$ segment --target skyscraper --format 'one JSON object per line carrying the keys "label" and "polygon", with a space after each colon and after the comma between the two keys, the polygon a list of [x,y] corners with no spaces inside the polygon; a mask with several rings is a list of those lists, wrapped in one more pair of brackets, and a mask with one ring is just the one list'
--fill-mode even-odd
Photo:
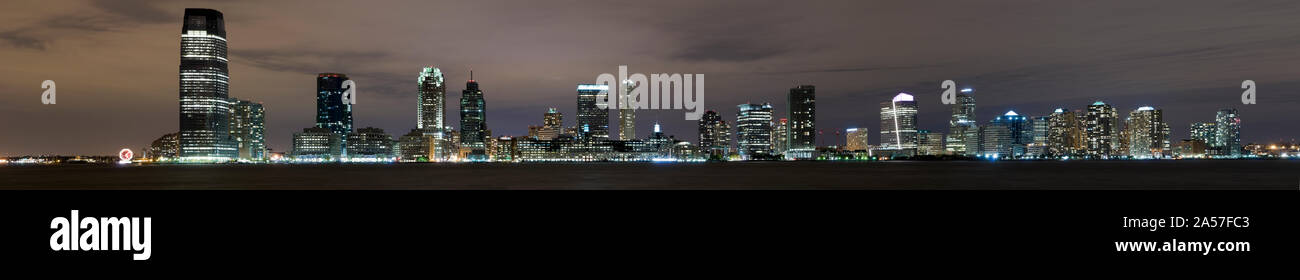
{"label": "skyscraper", "polygon": [[787,159],[812,159],[816,150],[816,139],[817,133],[815,125],[816,116],[815,95],[815,87],[811,85],[802,85],[791,89],[787,97],[787,105],[790,122],[784,133],[786,137],[785,150],[777,153],[784,153]]}
{"label": "skyscraper", "polygon": [[[618,110],[619,114],[619,140],[632,140],[636,139],[635,122],[636,114],[631,98],[618,98],[619,106]],[[624,89],[629,93],[637,86],[632,80],[626,80],[623,84]]]}
{"label": "skyscraper", "polygon": [[1030,118],[1029,121],[1032,131],[1031,141],[1028,145],[1027,154],[1035,158],[1042,157],[1046,155],[1048,143],[1048,135],[1050,131],[1050,116],[1039,116]]}
{"label": "skyscraper", "polygon": [[916,149],[918,144],[916,135],[917,131],[917,117],[918,107],[912,95],[905,93],[900,93],[893,97],[891,101],[881,103],[881,145],[883,149],[890,149],[894,150],[903,149]]}
{"label": "skyscraper", "polygon": [[1007,113],[992,120],[981,132],[987,134],[980,137],[981,145],[981,153],[986,157],[991,155],[996,157],[1005,158],[1017,158],[1022,157],[1026,154],[1028,146],[1033,140],[1033,129],[1027,118],[1013,111],[1008,111]]}
{"label": "skyscraper", "polygon": [[974,90],[970,88],[965,88],[960,90],[956,97],[956,103],[952,104],[952,115],[950,121],[950,128],[947,139],[945,150],[951,154],[960,155],[974,154],[975,151],[967,152],[967,142],[975,142],[979,139],[972,139],[979,134],[976,130],[977,125],[975,97],[973,95]]}
{"label": "skyscraper", "polygon": [[1083,123],[1076,113],[1066,110],[1062,108],[1058,108],[1049,116],[1047,149],[1045,154],[1049,157],[1053,157],[1076,156],[1082,154],[1086,149],[1086,139],[1083,126]]}
{"label": "skyscraper", "polygon": [[461,149],[466,150],[464,159],[472,161],[484,161],[488,160],[487,146],[485,140],[490,136],[486,134],[488,130],[486,123],[486,106],[483,92],[480,88],[478,83],[473,79],[471,71],[471,76],[466,85],[466,89],[462,91],[462,96],[460,101],[461,125]]}
{"label": "skyscraper", "polygon": [[419,74],[417,81],[418,88],[417,103],[417,128],[435,133],[440,133],[445,124],[445,89],[444,78],[439,68],[431,67],[424,67]]}
{"label": "skyscraper", "polygon": [[1117,140],[1119,129],[1118,127],[1119,123],[1117,112],[1113,107],[1098,100],[1087,108],[1085,131],[1088,143],[1086,153],[1089,156],[1095,158],[1110,158],[1118,145]]}
{"label": "skyscraper", "polygon": [[343,102],[342,97],[344,90],[343,83],[349,79],[345,74],[333,73],[321,73],[316,80],[317,86],[316,102],[317,106],[316,123],[316,127],[328,129],[339,137],[344,138],[352,131],[353,126],[352,105],[347,103]]}
{"label": "skyscraper", "polygon": [[1241,121],[1237,110],[1232,108],[1219,110],[1216,114],[1215,137],[1215,141],[1211,146],[1212,150],[1222,156],[1237,157],[1242,155],[1242,147],[1240,135],[1240,129]]}
{"label": "skyscraper", "polygon": [[789,128],[790,124],[787,118],[781,118],[774,123],[771,131],[772,141],[771,139],[773,154],[778,155],[788,152],[789,148],[789,136],[790,130]]}
{"label": "skyscraper", "polygon": [[1171,144],[1169,138],[1169,126],[1164,122],[1162,111],[1149,106],[1145,106],[1132,111],[1129,115],[1126,135],[1129,139],[1128,156],[1141,159],[1152,158],[1164,158],[1172,156]]}
{"label": "skyscraper", "polygon": [[699,141],[700,149],[709,154],[711,158],[724,158],[729,155],[730,149],[730,134],[731,127],[722,118],[717,112],[710,110],[705,112],[699,121]]}
{"label": "skyscraper", "polygon": [[599,104],[605,104],[606,100],[598,100],[598,95],[602,93],[608,94],[609,86],[596,84],[579,84],[577,88],[577,133],[576,137],[586,140],[597,139],[606,139],[609,137],[608,128],[608,110],[598,108]]}
{"label": "skyscraper", "polygon": [[543,140],[551,140],[557,138],[562,133],[563,127],[563,114],[559,112],[556,108],[548,108],[548,111],[544,115],[543,125],[539,128],[538,135],[538,139]]}
{"label": "skyscraper", "polygon": [[265,112],[262,104],[244,100],[232,99],[232,103],[235,104],[230,123],[231,136],[235,138],[238,149],[238,159],[252,161],[261,161],[267,159],[265,140]]}
{"label": "skyscraper", "polygon": [[846,145],[845,150],[850,151],[865,151],[869,150],[869,136],[867,128],[848,128],[846,131]]}
{"label": "skyscraper", "polygon": [[770,157],[772,153],[771,148],[771,136],[772,106],[768,103],[761,104],[742,104],[738,105],[737,125],[737,133],[738,149],[740,154],[743,159],[765,159]]}
{"label": "skyscraper", "polygon": [[209,9],[185,9],[181,38],[181,57],[179,69],[179,100],[180,108],[179,123],[180,129],[179,134],[180,154],[182,161],[229,161],[238,157],[238,149],[229,129],[229,115],[233,106],[228,97],[229,82],[226,34],[222,12]]}

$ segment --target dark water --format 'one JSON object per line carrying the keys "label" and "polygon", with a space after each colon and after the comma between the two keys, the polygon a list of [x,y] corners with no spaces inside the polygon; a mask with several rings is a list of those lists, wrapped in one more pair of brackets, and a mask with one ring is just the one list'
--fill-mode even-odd
{"label": "dark water", "polygon": [[701,189],[768,188],[794,189],[811,188],[905,189],[1300,189],[1300,161],[1057,161],[1032,162],[1022,161],[979,162],[971,161],[919,162],[759,162],[699,163],[545,163],[296,165],[156,165],[134,166],[104,165],[0,165],[0,188],[19,189],[423,189],[433,188],[482,189],[510,188],[515,189],[614,189],[637,188]]}

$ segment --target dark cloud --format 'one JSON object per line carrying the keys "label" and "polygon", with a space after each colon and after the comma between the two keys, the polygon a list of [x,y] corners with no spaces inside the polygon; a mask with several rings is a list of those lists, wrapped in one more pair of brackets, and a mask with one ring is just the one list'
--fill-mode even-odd
{"label": "dark cloud", "polygon": [[0,32],[0,40],[11,46],[24,49],[39,50],[44,51],[48,43],[46,40],[27,35],[20,30],[16,30],[14,31]]}
{"label": "dark cloud", "polygon": [[168,2],[157,0],[95,0],[90,4],[95,7],[116,17],[124,20],[142,23],[171,23],[180,19],[182,15],[183,11],[168,10],[159,6],[159,4]]}

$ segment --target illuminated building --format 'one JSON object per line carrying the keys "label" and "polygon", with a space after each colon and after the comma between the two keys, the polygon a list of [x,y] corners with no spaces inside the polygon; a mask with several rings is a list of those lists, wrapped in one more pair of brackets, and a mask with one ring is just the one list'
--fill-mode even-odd
{"label": "illuminated building", "polygon": [[154,161],[173,161],[178,159],[179,149],[179,133],[169,133],[153,141],[147,151],[147,157]]}
{"label": "illuminated building", "polygon": [[710,110],[705,112],[698,122],[699,138],[699,147],[705,153],[707,153],[709,158],[716,159],[726,158],[730,154],[731,140],[731,127],[717,112]]}
{"label": "illuminated building", "polygon": [[237,143],[238,153],[238,159],[246,161],[263,161],[267,160],[267,151],[265,141],[265,112],[262,104],[244,100],[232,99],[232,103],[235,104],[229,123],[230,133]]}
{"label": "illuminated building", "polygon": [[563,119],[563,114],[559,112],[556,108],[549,108],[546,114],[544,114],[543,125],[539,128],[537,138],[543,140],[549,140],[554,139],[562,133]]}
{"label": "illuminated building", "polygon": [[230,134],[229,117],[233,105],[228,97],[229,81],[226,32],[222,12],[209,9],[185,9],[181,39],[181,56],[179,68],[179,92],[180,104],[179,115],[180,129],[179,133],[180,155],[183,161],[196,161],[217,162],[234,160],[238,155],[237,146]]}
{"label": "illuminated building", "polygon": [[463,90],[460,102],[461,124],[460,137],[461,153],[465,155],[461,159],[471,161],[486,161],[489,159],[485,140],[491,135],[487,132],[486,111],[486,105],[483,92],[480,88],[478,83],[473,79],[471,71],[471,79],[467,81],[465,90]]}
{"label": "illuminated building", "polygon": [[848,128],[846,131],[846,143],[845,150],[850,151],[867,151],[870,149],[869,140],[869,133],[867,128]]}
{"label": "illuminated building", "polygon": [[[635,106],[631,106],[633,101],[629,98],[618,98],[619,105],[618,109],[619,127],[619,140],[631,140],[636,139],[636,131],[635,127],[636,111]],[[633,81],[627,80],[622,83],[627,93],[632,92],[636,85]]]}
{"label": "illuminated building", "polygon": [[1086,117],[1086,123],[1085,130],[1087,142],[1086,154],[1090,157],[1106,159],[1111,157],[1118,146],[1119,123],[1117,111],[1111,106],[1099,101],[1088,106]]}
{"label": "illuminated building", "polygon": [[941,133],[932,132],[928,130],[917,130],[917,136],[918,146],[917,151],[917,155],[941,155],[945,153],[944,139],[944,135]]}
{"label": "illuminated building", "polygon": [[602,104],[606,104],[607,100],[600,100],[599,95],[609,93],[609,85],[585,84],[579,84],[577,87],[577,127],[575,136],[584,140],[608,139],[609,135],[608,130],[608,110],[598,107]]}
{"label": "illuminated building", "polygon": [[452,154],[447,144],[450,141],[447,136],[446,109],[446,89],[444,76],[440,69],[432,66],[422,68],[417,79],[417,128],[433,138],[431,154],[432,158],[445,159]]}
{"label": "illuminated building", "polygon": [[1082,155],[1086,150],[1087,143],[1086,138],[1083,119],[1077,114],[1058,107],[1048,118],[1047,149],[1045,154],[1049,157],[1065,157]]}
{"label": "illuminated building", "polygon": [[1229,108],[1220,110],[1216,113],[1215,136],[1214,142],[1210,144],[1211,152],[1219,156],[1234,157],[1241,157],[1243,147],[1241,142],[1240,129],[1241,121],[1236,109]]}
{"label": "illuminated building", "polygon": [[1195,122],[1197,123],[1192,123],[1189,129],[1191,139],[1199,140],[1208,145],[1215,143],[1217,131],[1216,124],[1215,122]]}
{"label": "illuminated building", "polygon": [[299,162],[330,162],[342,159],[343,139],[331,130],[327,128],[318,127],[304,128],[301,133],[294,133],[293,138],[292,158]]}
{"label": "illuminated building", "polygon": [[742,104],[738,105],[737,124],[737,137],[739,153],[742,159],[750,160],[755,159],[765,159],[770,158],[772,154],[771,147],[771,136],[772,106],[768,103],[761,104]]}
{"label": "illuminated building", "polygon": [[1019,158],[1025,156],[1028,146],[1033,140],[1032,127],[1026,118],[1013,111],[1009,111],[1003,115],[991,120],[989,124],[980,128],[980,152],[977,156],[999,158]]}
{"label": "illuminated building", "polygon": [[1050,131],[1050,116],[1031,117],[1029,123],[1032,131],[1031,134],[1031,142],[1027,144],[1027,155],[1036,158],[1042,157],[1047,154],[1048,142],[1048,135]]}
{"label": "illuminated building", "polygon": [[356,162],[387,162],[391,161],[395,158],[392,137],[383,130],[378,128],[368,127],[358,129],[354,132],[348,134],[346,143],[347,147],[347,157],[349,161]]}
{"label": "illuminated building", "polygon": [[347,134],[352,132],[353,126],[352,105],[343,102],[342,97],[345,90],[343,83],[349,79],[345,74],[333,73],[320,73],[316,80],[317,86],[316,105],[317,103],[316,127],[328,129],[332,132],[340,137],[346,137]]}
{"label": "illuminated building", "polygon": [[503,136],[495,139],[492,151],[492,155],[493,161],[498,161],[507,162],[516,161],[518,157],[519,151],[517,147],[517,138],[507,136]]}
{"label": "illuminated building", "polygon": [[432,153],[433,151],[432,146],[436,145],[435,139],[430,135],[426,134],[424,130],[420,129],[413,129],[407,134],[400,136],[397,144],[398,148],[398,152],[397,156],[399,161],[404,162],[427,162],[435,159]]}
{"label": "illuminated building", "polygon": [[1128,139],[1128,151],[1130,157],[1141,159],[1160,158],[1172,157],[1172,152],[1169,137],[1169,126],[1164,122],[1162,111],[1149,106],[1144,106],[1130,112],[1125,135]]}
{"label": "illuminated building", "polygon": [[812,159],[816,150],[816,143],[817,131],[815,127],[816,114],[815,97],[815,87],[811,85],[802,85],[791,89],[787,97],[787,105],[790,123],[778,133],[784,134],[783,149],[775,152],[779,154],[784,154],[787,159]]}
{"label": "illuminated building", "polygon": [[771,132],[772,139],[771,139],[773,154],[776,155],[780,155],[786,153],[789,149],[789,135],[790,131],[789,128],[790,124],[787,118],[781,118],[774,123]]}
{"label": "illuminated building", "polygon": [[1203,140],[1199,139],[1184,139],[1173,145],[1172,150],[1174,157],[1181,158],[1202,158],[1206,156],[1207,146]]}
{"label": "illuminated building", "polygon": [[905,93],[900,93],[893,97],[891,101],[881,103],[881,145],[882,149],[890,150],[907,149],[916,149],[918,144],[916,135],[917,131],[917,119],[918,107],[912,95]]}
{"label": "illuminated building", "polygon": [[[951,154],[960,155],[975,154],[974,148],[978,142],[978,138],[976,111],[976,101],[973,95],[974,90],[970,88],[962,88],[956,96],[956,101],[952,106],[952,115],[950,121],[950,127],[947,139],[945,150]],[[973,149],[968,153],[968,147]]]}

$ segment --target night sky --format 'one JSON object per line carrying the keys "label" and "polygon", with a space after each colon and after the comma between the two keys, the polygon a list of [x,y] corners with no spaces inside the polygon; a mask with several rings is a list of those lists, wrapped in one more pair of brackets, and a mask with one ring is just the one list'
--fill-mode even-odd
{"label": "night sky", "polygon": [[[1175,140],[1187,137],[1190,122],[1212,120],[1217,108],[1236,107],[1241,111],[1243,142],[1290,140],[1300,134],[1300,21],[1300,2],[1287,0],[1213,1],[441,1],[91,1],[6,0],[0,18],[0,155],[53,154],[111,155],[121,148],[142,149],[159,136],[178,130],[179,35],[183,8],[212,8],[224,12],[230,47],[231,97],[264,102],[269,146],[276,151],[289,151],[292,134],[314,124],[315,73],[344,72],[357,81],[360,92],[354,115],[356,127],[374,126],[400,136],[416,126],[416,75],[422,66],[437,66],[446,74],[449,123],[458,125],[458,101],[471,68],[484,90],[488,106],[488,126],[495,135],[526,135],[528,125],[539,125],[548,106],[565,113],[565,126],[575,125],[575,84],[593,82],[600,73],[617,73],[618,65],[628,65],[632,73],[689,73],[706,75],[705,105],[734,123],[737,103],[772,102],[778,117],[785,117],[785,94],[799,83],[817,85],[817,127],[828,131],[864,126],[872,131],[871,144],[879,143],[879,103],[904,90],[919,97],[921,128],[946,133],[950,109],[940,103],[940,81],[951,79],[976,89],[980,124],[1012,108],[1023,115],[1045,115],[1058,106],[1076,110],[1100,99],[1118,107],[1122,115],[1144,104],[1164,110]],[[656,120],[680,139],[696,142],[696,123],[684,120],[682,111],[639,111],[638,134],[645,137]],[[1259,82],[1258,105],[1240,105],[1241,80]],[[41,105],[42,80],[58,83],[58,105]],[[821,144],[841,144],[844,139],[830,135]]]}

